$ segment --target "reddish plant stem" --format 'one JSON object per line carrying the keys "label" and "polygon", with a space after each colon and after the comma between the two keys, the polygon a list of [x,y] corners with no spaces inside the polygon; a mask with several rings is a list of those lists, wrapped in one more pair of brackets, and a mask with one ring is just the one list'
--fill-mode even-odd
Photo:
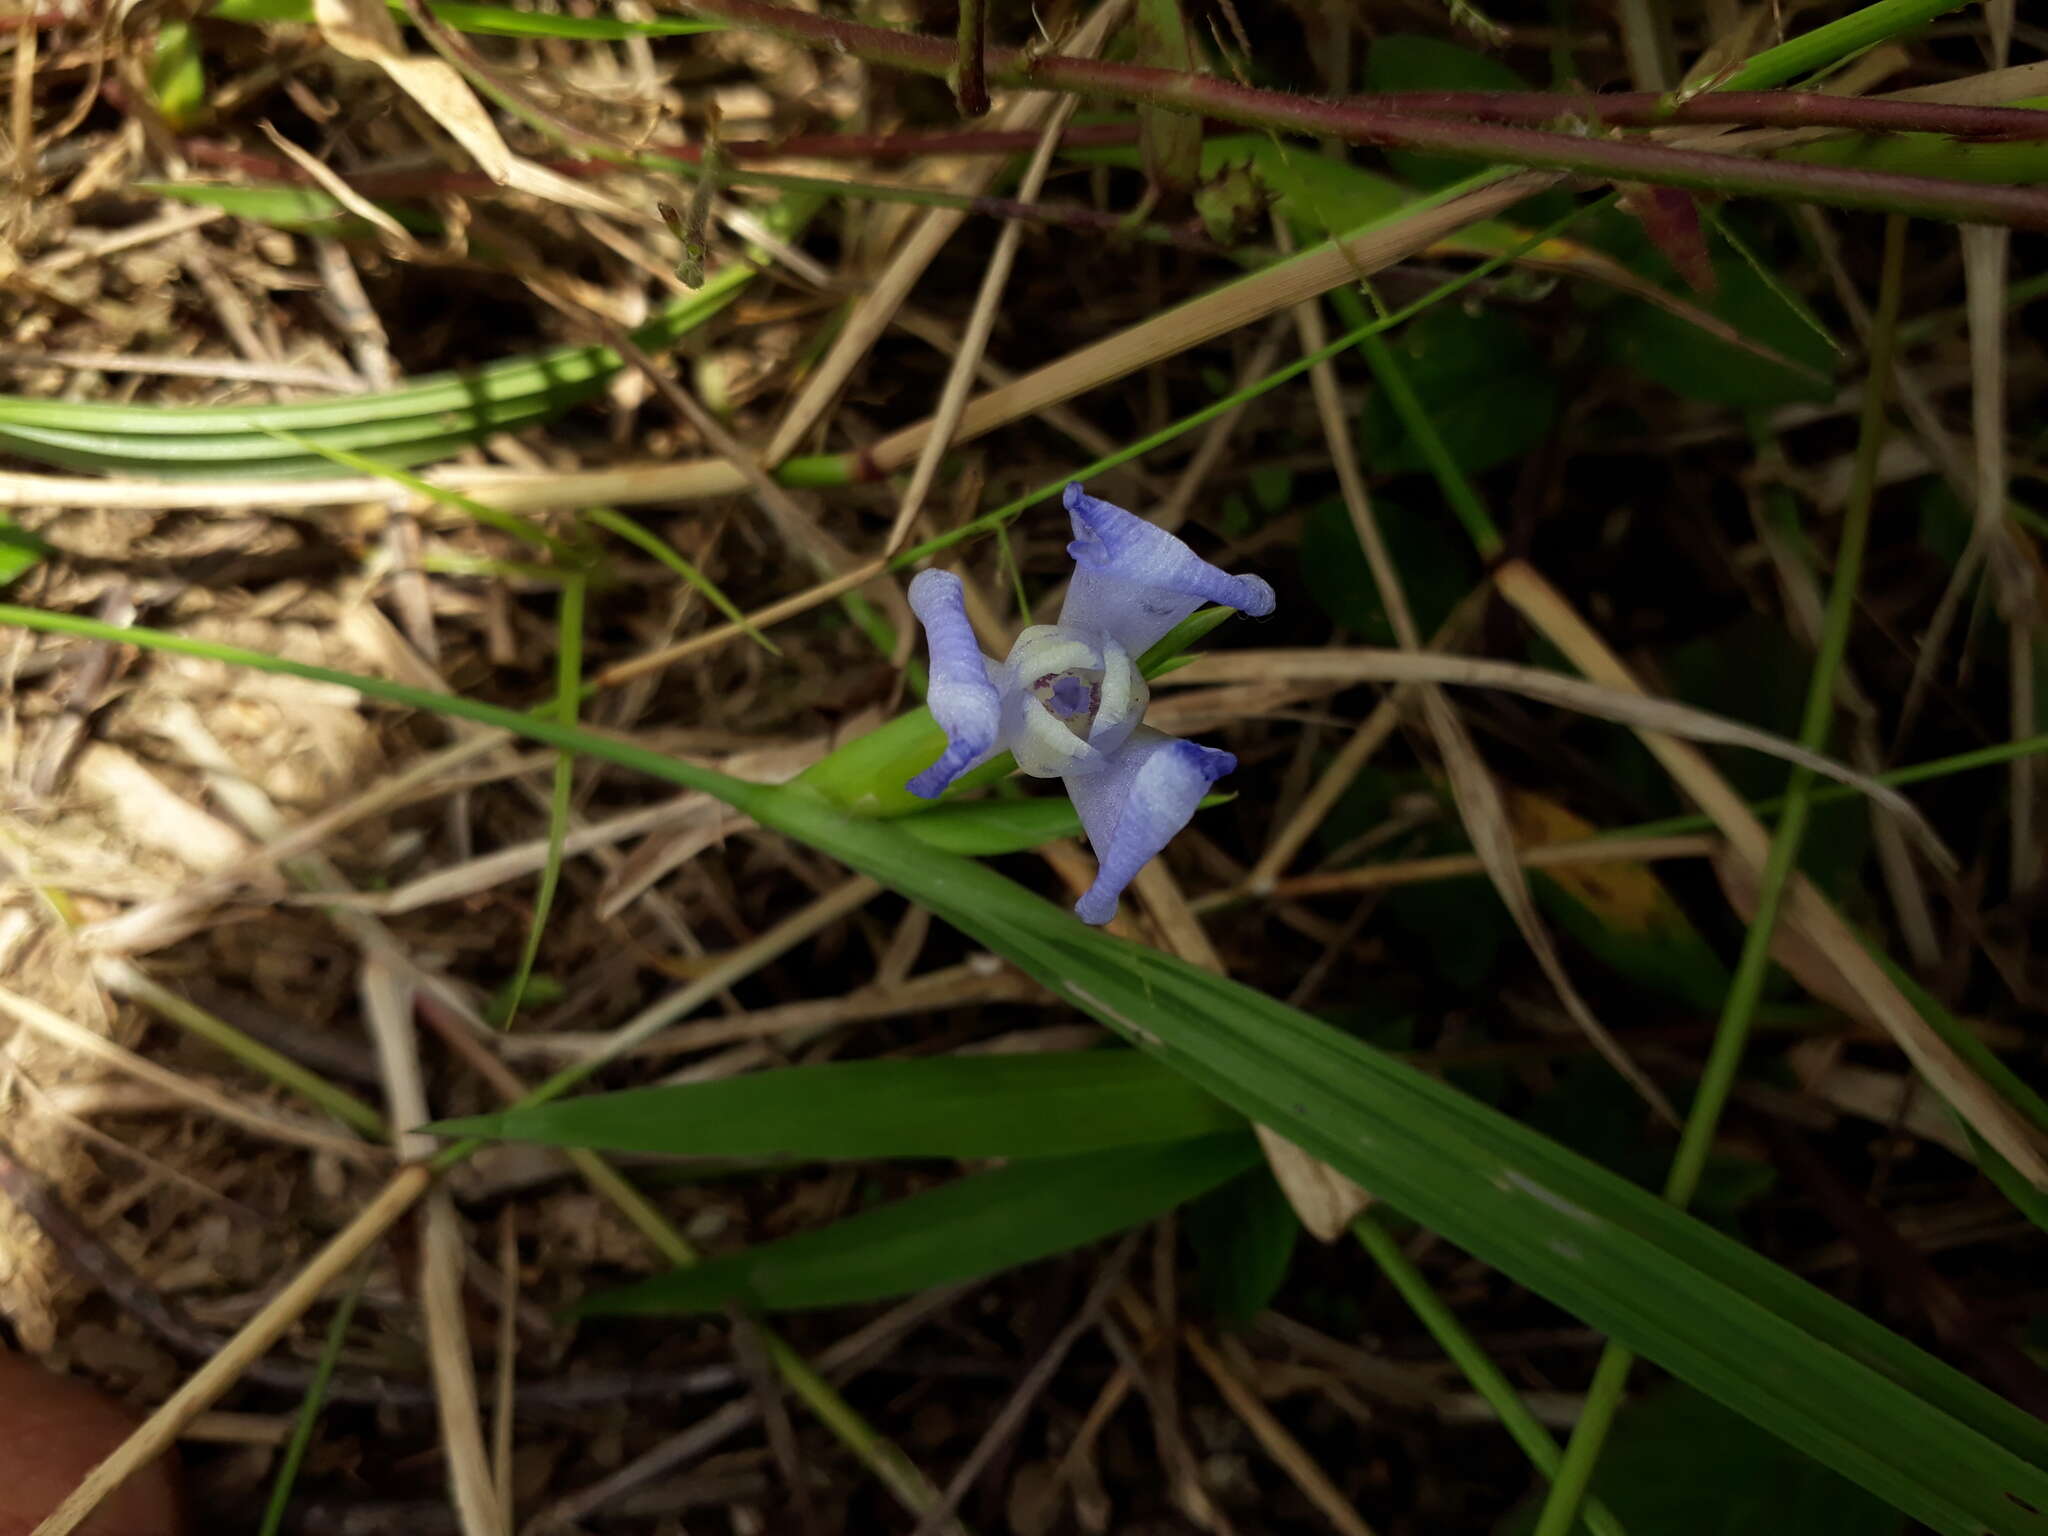
{"label": "reddish plant stem", "polygon": [[949,74],[958,109],[963,117],[974,118],[984,116],[990,108],[985,67],[987,0],[960,0],[954,65]]}
{"label": "reddish plant stem", "polygon": [[[1027,57],[1017,49],[990,48],[986,58],[989,79],[1006,85],[1070,92],[1183,111],[1240,124],[1379,147],[1418,150],[1477,162],[1526,166],[1617,180],[1911,214],[1942,219],[2048,230],[2048,192],[1810,164],[1783,163],[1642,142],[1589,138],[1526,128],[1407,115],[1365,104],[1317,100],[1201,75],[1056,55]],[[751,0],[675,0],[676,9],[913,72],[944,76],[953,64],[953,49],[942,39],[837,20]]]}
{"label": "reddish plant stem", "polygon": [[1796,91],[1706,92],[1681,101],[1653,92],[1555,94],[1538,92],[1432,91],[1384,93],[1347,98],[1352,103],[1375,110],[1500,124],[1551,125],[1588,121],[1616,127],[1651,127],[1688,124],[1837,129],[1873,132],[1926,132],[1980,140],[2048,140],[2048,111],[2030,108],[1970,106],[1860,98]]}

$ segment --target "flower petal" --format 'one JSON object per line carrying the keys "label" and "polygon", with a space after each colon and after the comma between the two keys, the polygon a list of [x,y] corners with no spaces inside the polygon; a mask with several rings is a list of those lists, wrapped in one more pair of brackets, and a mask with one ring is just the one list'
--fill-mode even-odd
{"label": "flower petal", "polygon": [[1098,774],[1108,763],[1103,753],[1073,731],[1066,722],[1056,718],[1036,695],[1017,689],[1005,696],[1003,737],[1023,774],[1041,778],[1066,777]]}
{"label": "flower petal", "polygon": [[1119,750],[1139,726],[1149,703],[1149,688],[1129,653],[1114,637],[1105,635],[1102,642],[1103,677],[1096,717],[1089,731],[1090,744],[1106,754]]}
{"label": "flower petal", "polygon": [[954,573],[932,569],[918,573],[908,588],[908,603],[925,628],[930,655],[930,679],[927,701],[934,719],[946,733],[948,745],[935,764],[906,782],[908,791],[923,798],[937,798],[955,779],[995,750],[1002,721],[1002,699],[965,613],[963,586]]}
{"label": "flower petal", "polygon": [[1077,482],[1068,484],[1063,499],[1076,537],[1067,549],[1078,565],[1059,620],[1062,626],[1110,634],[1136,658],[1204,601],[1230,606],[1256,617],[1271,613],[1276,603],[1272,588],[1257,576],[1234,576],[1201,559],[1178,537],[1119,507],[1088,495]]}
{"label": "flower petal", "polygon": [[1098,877],[1073,909],[1084,922],[1100,925],[1113,919],[1122,889],[1186,825],[1211,784],[1237,767],[1234,755],[1170,736],[1148,727],[1140,727],[1098,773],[1070,776],[1065,782],[1098,859]]}

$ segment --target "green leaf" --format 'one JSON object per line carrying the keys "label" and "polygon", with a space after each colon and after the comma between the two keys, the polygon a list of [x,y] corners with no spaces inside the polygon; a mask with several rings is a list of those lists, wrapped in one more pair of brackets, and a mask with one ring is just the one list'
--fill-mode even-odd
{"label": "green leaf", "polygon": [[[1495,90],[1526,91],[1528,83],[1500,60],[1434,37],[1398,33],[1375,39],[1367,56],[1364,87],[1368,91]],[[1427,189],[1448,184],[1470,174],[1470,165],[1455,159],[1391,149],[1385,155],[1402,180]]]}
{"label": "green leaf", "polygon": [[151,96],[171,128],[182,132],[202,115],[206,106],[206,82],[203,61],[193,27],[187,21],[168,21],[160,25],[147,75]]}
{"label": "green leaf", "polygon": [[49,554],[49,546],[34,534],[16,524],[11,516],[0,512],[0,587],[6,587]]}
{"label": "green leaf", "polygon": [[[374,233],[368,221],[349,211],[332,195],[317,188],[272,183],[238,184],[203,182],[138,182],[134,190],[202,207],[213,207],[247,220],[308,234],[358,238]],[[440,219],[401,203],[374,200],[376,206],[413,234],[432,235],[441,231]]]}
{"label": "green leaf", "polygon": [[[427,7],[435,17],[456,30],[476,34],[515,37],[549,37],[587,41],[618,41],[636,37],[680,36],[724,29],[724,23],[668,18],[631,22],[609,17],[580,17],[524,12],[500,6],[445,1]],[[218,19],[253,25],[312,22],[312,0],[218,0],[207,14]],[[400,24],[411,24],[402,4],[394,3],[389,7]]]}
{"label": "green leaf", "polygon": [[[1494,308],[1473,311],[1440,304],[1403,329],[1390,348],[1454,460],[1469,476],[1530,451],[1544,439],[1557,410],[1557,389],[1547,362],[1514,319]],[[1416,473],[1431,468],[1382,389],[1371,396],[1361,422],[1362,442],[1368,469],[1375,474]],[[1677,328],[1692,333],[1692,328],[1674,319]]]}
{"label": "green leaf", "polygon": [[1633,298],[1616,305],[1605,318],[1605,336],[1617,359],[1670,390],[1686,397],[1738,408],[1764,408],[1833,398],[1832,379],[1839,361],[1828,343],[1739,256],[1718,252],[1714,262],[1719,291],[1704,307],[1747,337],[1814,371],[1804,374],[1709,335],[1670,313]]}
{"label": "green leaf", "polygon": [[[1731,1536],[1735,1533],[1775,1533],[1791,1536],[1896,1536],[1903,1524],[1897,1512],[1702,1395],[1671,1385],[1628,1405],[1617,1417],[1592,1487],[1630,1536]],[[1526,1536],[1534,1527],[1540,1499],[1532,1501],[1501,1525],[1498,1536]]]}
{"label": "green leaf", "polygon": [[[544,717],[144,627],[123,628],[76,616],[0,604],[0,623],[186,655],[354,688],[361,695],[486,725],[714,796],[912,897],[975,942],[1009,958],[1059,998],[1120,1032],[1255,1122],[1267,1125],[1479,1259],[1936,1530],[1956,1536],[2048,1536],[2048,1426],[1824,1292],[1659,1199],[1419,1071],[1276,1000],[1164,954],[1108,936],[981,865],[933,850],[890,823],[853,817],[803,786],[766,787]],[[893,1243],[923,1241],[930,1267],[857,1275],[841,1253],[823,1266],[834,1285],[888,1288],[915,1273],[983,1274],[1016,1252],[983,1192],[1010,1186],[962,1180],[938,1215],[963,1225],[937,1235],[922,1213],[895,1222]],[[1091,1157],[1037,1209],[1099,1216],[1139,1181],[1130,1171],[1185,1149],[1157,1148]],[[1138,1221],[1251,1165],[1250,1138],[1226,1138],[1215,1163],[1120,1220]],[[987,1247],[956,1254],[949,1235],[994,1227]],[[1051,1160],[1034,1160],[983,1179],[1047,1178]],[[744,1294],[745,1270],[725,1272],[726,1294]]]}
{"label": "green leaf", "polygon": [[[1177,199],[1190,191],[1202,170],[1202,118],[1196,114],[1143,105],[1137,109],[1141,152],[1148,175],[1159,192]],[[1189,26],[1178,0],[1137,0],[1132,25],[1135,63],[1187,73],[1197,69],[1197,59]]]}
{"label": "green leaf", "polygon": [[965,1178],[817,1229],[588,1299],[577,1310],[584,1314],[672,1314],[711,1310],[736,1302],[772,1311],[848,1305],[975,1279],[1078,1247],[1155,1218],[1253,1165],[1260,1156],[1256,1140],[1246,1131],[1062,1158],[1036,1158]]}
{"label": "green leaf", "polygon": [[1181,1226],[1196,1256],[1200,1294],[1207,1307],[1226,1322],[1244,1326],[1265,1310],[1287,1276],[1301,1228],[1298,1216],[1270,1172],[1261,1166],[1248,1171],[1190,1204],[1182,1214]]}
{"label": "green leaf", "polygon": [[[1355,633],[1363,643],[1387,647],[1395,643],[1393,631],[1343,498],[1335,496],[1316,503],[1307,513],[1299,544],[1300,570],[1306,588],[1333,623]],[[1416,623],[1424,633],[1434,633],[1471,587],[1475,578],[1470,542],[1458,537],[1444,518],[1419,515],[1398,502],[1375,495],[1371,509],[1391,560],[1400,574]]]}
{"label": "green leaf", "polygon": [[435,1134],[695,1157],[819,1159],[1064,1156],[1125,1146],[1178,1141],[1242,1127],[1244,1119],[1152,1058],[1130,1050],[1094,1050],[1017,1056],[961,1056],[797,1066],[724,1080],[626,1090],[434,1125]]}

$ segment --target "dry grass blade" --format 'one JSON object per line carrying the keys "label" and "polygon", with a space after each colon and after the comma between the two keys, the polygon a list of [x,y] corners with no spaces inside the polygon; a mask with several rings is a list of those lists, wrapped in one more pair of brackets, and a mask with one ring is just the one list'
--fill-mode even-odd
{"label": "dry grass blade", "polygon": [[1572,1019],[1605,1058],[1664,1120],[1675,1126],[1680,1120],[1668,1099],[1599,1020],[1571,980],[1548,929],[1537,910],[1522,868],[1507,810],[1494,779],[1481,760],[1465,726],[1438,688],[1422,691],[1422,706],[1444,759],[1445,769],[1464,825],[1489,878]]}
{"label": "dry grass blade", "polygon": [[640,216],[606,195],[513,153],[488,112],[457,69],[443,58],[411,54],[384,0],[313,0],[313,16],[328,44],[347,57],[378,66],[464,149],[492,182],[558,203],[644,222]]}
{"label": "dry grass blade", "polygon": [[1373,1529],[1363,1520],[1305,1448],[1286,1429],[1253,1390],[1191,1324],[1182,1333],[1189,1352],[1264,1449],[1341,1536],[1373,1536]]}
{"label": "dry grass blade", "polygon": [[[1484,862],[1475,854],[1447,854],[1301,875],[1276,881],[1264,893],[1281,899],[1394,887],[1486,873]],[[1721,845],[1718,839],[1702,835],[1683,835],[1659,838],[1605,838],[1521,847],[1517,859],[1525,870],[1711,857]]]}
{"label": "dry grass blade", "polygon": [[[1862,1014],[1886,1032],[1955,1111],[2036,1188],[2048,1189],[2048,1161],[2031,1126],[1948,1046],[1904,996],[1834,907],[1805,878],[1793,877],[1782,914],[1825,954]],[[1495,587],[1538,630],[1605,691],[1642,693],[1632,674],[1560,594],[1526,563],[1511,559],[1496,572]],[[1697,748],[1650,726],[1636,726],[1641,739],[1678,786],[1711,816],[1745,865],[1760,873],[1769,852],[1769,836],[1748,806]]]}
{"label": "dry grass blade", "polygon": [[[1612,1066],[1659,1115],[1675,1126],[1679,1119],[1661,1090],[1624,1050],[1579,993],[1536,906],[1524,874],[1506,805],[1467,728],[1439,686],[1426,685],[1419,691],[1423,715],[1443,762],[1455,805],[1489,879],[1573,1022]],[[1311,369],[1312,386],[1325,439],[1349,517],[1403,654],[1420,656],[1423,646],[1400,577],[1377,526],[1333,366],[1326,361]],[[1328,337],[1318,301],[1307,301],[1295,310],[1304,353],[1313,354],[1325,348]],[[1325,1241],[1333,1241],[1348,1224],[1348,1217]],[[1275,222],[1284,241],[1285,225]]]}
{"label": "dry grass blade", "polygon": [[1499,689],[1648,732],[1757,751],[1800,766],[1855,789],[1903,817],[1929,855],[1951,869],[1955,863],[1923,816],[1900,793],[1833,759],[1811,752],[1788,740],[1705,711],[1595,680],[1590,682],[1543,669],[1475,658],[1451,657],[1368,648],[1332,648],[1320,650],[1267,650],[1209,654],[1160,680],[1175,683],[1242,681],[1278,677],[1300,680],[1438,684]]}
{"label": "dry grass blade", "polygon": [[0,987],[0,1011],[44,1037],[102,1061],[124,1073],[202,1111],[265,1138],[324,1152],[361,1165],[385,1162],[383,1151],[298,1117],[257,1108],[190,1079],[116,1043],[28,997]]}
{"label": "dry grass blade", "polygon": [[[1465,192],[1424,203],[1347,239],[1326,243],[1072,353],[968,404],[954,441],[963,442],[1282,311],[1299,302],[1384,269],[1419,252],[1449,232],[1496,215],[1557,181],[1548,173],[1517,173]],[[882,471],[889,472],[913,461],[933,428],[929,420],[891,434],[873,446],[868,457]]]}
{"label": "dry grass blade", "polygon": [[[442,1445],[455,1507],[465,1536],[509,1536],[486,1455],[462,1294],[463,1253],[458,1218],[445,1190],[436,1189],[426,1196],[418,1282]],[[385,1080],[390,1120],[401,1154],[414,1161],[430,1157],[437,1148],[433,1138],[412,1129],[432,1119],[419,1063],[413,985],[373,952],[360,965],[360,992]]]}
{"label": "dry grass blade", "polygon": [[[926,213],[878,279],[869,287],[788,410],[763,455],[764,462],[773,467],[793,453],[822,420],[848,379],[884,332],[918,280],[967,218],[963,210],[936,208]],[[988,122],[988,132],[1039,128],[1057,104],[1052,97],[1029,92],[1014,99]],[[1112,0],[1097,11],[1066,45],[1072,51],[1086,56],[1100,48],[1123,8],[1119,0]],[[951,189],[971,196],[984,192],[1004,167],[999,157],[970,160]]]}
{"label": "dry grass blade", "polygon": [[[1022,221],[1006,221],[987,263],[968,323],[944,384],[929,435],[919,455],[884,546],[884,553],[893,556],[902,546],[932,484],[966,403],[999,311],[1023,232]],[[1045,127],[1017,192],[1018,200],[1027,204],[1037,201],[1062,134],[1080,103],[1076,96],[1058,101]]]}
{"label": "dry grass blade", "polygon": [[399,1170],[378,1195],[215,1355],[94,1469],[30,1536],[70,1536],[117,1487],[172,1446],[185,1426],[211,1407],[328,1289],[419,1200],[432,1183],[432,1172],[416,1164]]}

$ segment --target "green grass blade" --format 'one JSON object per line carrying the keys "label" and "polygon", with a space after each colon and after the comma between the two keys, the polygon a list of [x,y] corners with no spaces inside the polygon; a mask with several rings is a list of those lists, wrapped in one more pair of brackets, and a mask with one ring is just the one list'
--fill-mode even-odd
{"label": "green grass blade", "polygon": [[[534,902],[534,908],[515,973],[507,992],[503,1021],[506,1028],[517,1015],[532,974],[560,878],[568,825],[571,816],[576,758],[572,751],[560,750],[555,758],[550,799],[547,849]],[[554,716],[574,727],[580,691],[587,580],[580,573],[565,580],[559,599],[557,634],[557,681]]]}
{"label": "green grass blade", "polygon": [[751,640],[772,655],[781,656],[780,646],[750,623],[740,609],[707,577],[670,545],[632,520],[609,508],[597,507],[584,511],[585,520],[628,541],[681,577]]}
{"label": "green grass blade", "polygon": [[[505,7],[444,0],[428,8],[435,17],[460,32],[511,37],[548,37],[582,41],[619,41],[635,37],[682,36],[723,29],[723,23],[674,18],[634,21],[605,17],[580,17],[530,13]],[[312,22],[312,0],[217,0],[208,13],[212,18],[252,25]],[[402,5],[393,3],[390,8],[401,25],[410,24]]]}
{"label": "green grass blade", "polygon": [[[1555,1477],[1564,1456],[1555,1439],[1530,1410],[1506,1376],[1436,1293],[1377,1215],[1368,1210],[1353,1221],[1351,1231],[1449,1357],[1495,1413],[1504,1428],[1536,1468],[1547,1476]],[[1584,1523],[1593,1536],[1625,1536],[1622,1528],[1611,1512],[1594,1499],[1583,1510]]]}
{"label": "green grass blade", "polygon": [[1075,1155],[1112,1148],[1180,1141],[1244,1126],[1243,1118],[1162,1064],[1137,1051],[1093,1050],[1030,1055],[864,1061],[791,1067],[732,1079],[627,1090],[431,1126],[439,1134],[693,1157],[810,1159],[1035,1157]]}
{"label": "green grass blade", "polygon": [[403,469],[301,434],[271,427],[267,433],[308,454],[362,474],[379,477],[468,516],[479,523],[551,553],[564,560],[576,560],[577,551],[530,518],[486,505],[451,489],[433,484]]}
{"label": "green grass blade", "polygon": [[2048,1427],[1882,1326],[1628,1181],[1383,1052],[1254,990],[1097,931],[982,865],[931,849],[889,822],[858,819],[798,786],[766,787],[536,715],[179,635],[0,604],[0,624],[200,657],[350,687],[365,696],[489,725],[712,795],[904,893],[1258,1123],[1269,1125],[1458,1246],[1937,1530],[1959,1536],[2048,1536]]}
{"label": "green grass blade", "polygon": [[[0,396],[0,448],[28,459],[74,469],[136,474],[154,479],[249,477],[272,479],[308,478],[330,473],[326,460],[278,440],[273,432],[297,432],[340,450],[371,451],[386,464],[412,465],[437,459],[490,433],[545,421],[598,394],[621,363],[605,346],[563,346],[469,370],[428,376],[402,389],[312,401],[242,406],[141,406]],[[638,346],[658,353],[729,306],[756,274],[757,251],[708,275],[704,288],[668,306],[632,334]],[[777,234],[793,234],[818,206],[817,200],[793,196],[764,213]]]}
{"label": "green grass blade", "polygon": [[[298,232],[334,237],[363,238],[377,234],[370,222],[345,208],[339,199],[315,187],[267,183],[166,182],[135,182],[134,191],[202,207],[212,207],[240,218]],[[440,219],[407,204],[372,199],[372,203],[410,233],[426,236],[440,232]]]}
{"label": "green grass blade", "polygon": [[364,1266],[344,1292],[326,1334],[290,1438],[281,1457],[257,1536],[275,1536],[281,1530],[298,1474],[315,1433],[331,1379],[369,1272]]}
{"label": "green grass blade", "polygon": [[672,1314],[716,1309],[734,1303],[784,1310],[855,1304],[971,1280],[1078,1247],[1155,1218],[1254,1165],[1260,1155],[1255,1137],[1240,1131],[1185,1141],[1065,1157],[1031,1159],[965,1178],[811,1231],[588,1299],[577,1310],[583,1314]]}
{"label": "green grass blade", "polygon": [[[979,800],[960,804],[946,803],[902,817],[899,823],[905,832],[930,848],[970,857],[991,857],[1039,848],[1058,838],[1079,836],[1083,828],[1071,800],[1062,794],[1047,793],[1028,798]],[[1234,795],[1216,794],[1205,797],[1199,807],[1205,809],[1230,801]]]}

